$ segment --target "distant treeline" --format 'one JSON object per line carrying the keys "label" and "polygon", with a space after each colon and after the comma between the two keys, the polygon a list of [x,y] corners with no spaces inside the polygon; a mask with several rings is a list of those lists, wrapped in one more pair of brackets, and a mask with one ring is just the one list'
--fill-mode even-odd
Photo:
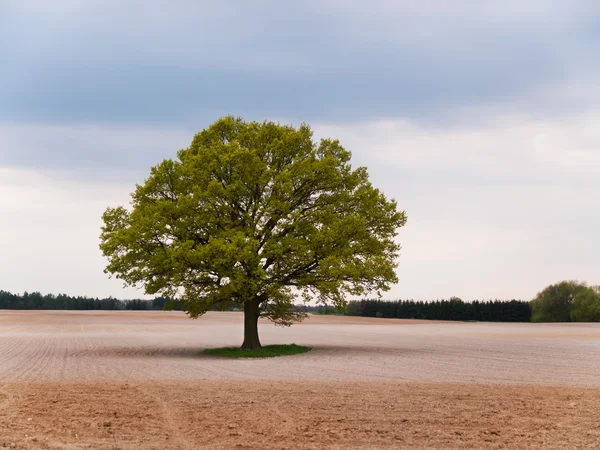
{"label": "distant treeline", "polygon": [[162,310],[168,299],[158,297],[152,300],[135,299],[129,300],[121,300],[111,297],[103,299],[78,296],[76,297],[63,294],[55,295],[49,294],[43,295],[39,292],[25,293],[21,295],[0,290],[0,309],[23,310]]}
{"label": "distant treeline", "polygon": [[390,301],[376,300],[362,300],[349,302],[346,307],[340,310],[332,307],[321,307],[315,312],[319,314],[340,314],[352,316],[391,318],[466,321],[520,322],[531,322],[531,306],[529,302],[517,300],[503,301],[481,301],[465,302],[455,297],[448,300],[439,300],[430,302],[407,300]]}
{"label": "distant treeline", "polygon": [[[295,305],[295,310],[320,314],[339,314],[353,316],[390,318],[468,321],[527,322],[531,321],[531,306],[529,302],[513,300],[509,301],[483,301],[465,302],[455,297],[448,300],[426,302],[409,300],[388,301],[378,300],[370,300],[350,301],[343,310],[332,307],[303,305]],[[25,293],[21,295],[0,290],[0,309],[25,310],[163,310],[169,299],[160,297],[149,300],[140,299],[122,300],[110,297],[106,298],[75,297],[63,294],[55,295],[49,294],[43,295],[39,292]],[[174,309],[180,309],[175,305]]]}

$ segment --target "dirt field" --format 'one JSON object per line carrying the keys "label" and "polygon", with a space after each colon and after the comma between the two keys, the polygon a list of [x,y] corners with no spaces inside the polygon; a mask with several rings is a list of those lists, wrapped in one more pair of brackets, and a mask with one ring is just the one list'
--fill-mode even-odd
{"label": "dirt field", "polygon": [[591,324],[561,324],[557,325],[454,323],[332,317],[314,317],[287,329],[260,323],[262,343],[294,343],[312,346],[313,351],[299,356],[253,360],[229,360],[202,355],[202,348],[240,344],[242,331],[241,313],[211,313],[194,322],[181,313],[139,312],[28,312],[0,311],[0,448],[83,449],[309,448],[600,448],[600,325]]}

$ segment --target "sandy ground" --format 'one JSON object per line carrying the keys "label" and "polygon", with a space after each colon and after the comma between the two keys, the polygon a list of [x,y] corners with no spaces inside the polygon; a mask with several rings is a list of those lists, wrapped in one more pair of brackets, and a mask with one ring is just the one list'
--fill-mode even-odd
{"label": "sandy ground", "polygon": [[202,348],[240,344],[242,331],[241,313],[211,313],[193,322],[181,313],[141,312],[42,312],[0,311],[0,447],[33,449],[134,448],[336,448],[600,448],[600,324],[509,324],[453,323],[334,317],[313,317],[288,329],[260,323],[262,343],[294,343],[312,346],[313,351],[299,356],[253,360],[230,360],[202,355]]}

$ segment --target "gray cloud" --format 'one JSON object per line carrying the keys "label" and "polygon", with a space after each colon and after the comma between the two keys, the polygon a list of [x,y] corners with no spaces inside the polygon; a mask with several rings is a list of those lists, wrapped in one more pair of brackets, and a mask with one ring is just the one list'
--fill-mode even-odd
{"label": "gray cloud", "polygon": [[[259,119],[269,116],[311,121],[342,121],[401,116],[433,121],[467,105],[521,103],[529,98],[528,107],[544,109],[550,100],[538,93],[545,86],[591,81],[599,69],[594,59],[598,51],[600,17],[597,2],[570,2],[568,8],[547,2],[502,2],[502,7],[465,1],[453,2],[451,7],[438,2],[415,6],[414,2],[310,2],[295,3],[270,1],[227,3],[181,1],[113,2],[63,0],[50,3],[32,1],[8,2],[0,19],[0,47],[6,63],[0,76],[0,120],[27,122],[84,122],[173,123],[196,127],[229,112]],[[578,98],[571,107],[585,106],[586,98]]]}
{"label": "gray cloud", "polygon": [[54,125],[0,124],[0,160],[4,166],[19,167],[27,167],[39,170],[60,171],[65,178],[85,180],[94,179],[132,180],[141,181],[149,172],[149,168],[165,158],[174,158],[178,149],[189,146],[195,131],[177,127],[169,128],[138,127],[79,125]]}

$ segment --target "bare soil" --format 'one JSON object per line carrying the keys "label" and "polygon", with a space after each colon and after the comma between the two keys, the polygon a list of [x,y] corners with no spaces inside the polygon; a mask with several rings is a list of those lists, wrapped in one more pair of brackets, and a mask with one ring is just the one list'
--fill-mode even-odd
{"label": "bare soil", "polygon": [[220,382],[152,383],[17,383],[3,386],[4,403],[0,413],[0,447],[27,449],[135,449],[223,449],[242,448],[268,449],[485,448],[493,449],[542,448],[600,448],[600,390],[596,389],[410,383]]}
{"label": "bare soil", "polygon": [[313,346],[312,352],[298,356],[253,360],[232,360],[202,355],[202,348],[240,344],[242,315],[234,313],[211,313],[194,322],[181,313],[141,312],[27,312],[0,311],[0,448],[39,449],[155,449],[304,448],[308,449],[385,448],[600,448],[600,326],[592,324],[502,324],[426,322],[315,316],[289,329],[260,322],[262,344],[291,343]]}

